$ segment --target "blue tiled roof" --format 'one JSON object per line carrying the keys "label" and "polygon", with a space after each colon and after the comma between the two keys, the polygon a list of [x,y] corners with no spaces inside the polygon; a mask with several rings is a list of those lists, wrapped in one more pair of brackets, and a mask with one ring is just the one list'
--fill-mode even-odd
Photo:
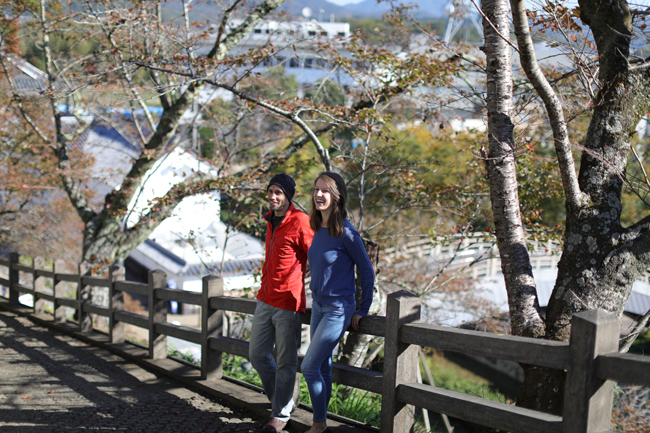
{"label": "blue tiled roof", "polygon": [[103,138],[105,138],[115,142],[118,142],[127,147],[134,150],[139,150],[141,149],[135,146],[114,128],[108,126],[103,124],[94,123],[92,128],[95,133]]}
{"label": "blue tiled roof", "polygon": [[173,261],[181,266],[185,266],[187,262],[167,249],[153,241],[147,238],[144,243],[151,247]]}
{"label": "blue tiled roof", "polygon": [[625,307],[625,311],[631,313],[639,315],[643,315],[650,310],[650,296],[649,296],[635,292],[632,292],[628,301]]}

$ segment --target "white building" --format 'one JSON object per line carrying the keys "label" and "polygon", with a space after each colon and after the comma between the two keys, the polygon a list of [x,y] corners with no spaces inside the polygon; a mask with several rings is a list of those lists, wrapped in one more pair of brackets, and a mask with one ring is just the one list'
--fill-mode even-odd
{"label": "white building", "polygon": [[[125,264],[127,272],[137,274],[145,270],[161,269],[166,272],[170,287],[197,292],[202,291],[201,278],[205,275],[216,273],[223,277],[226,290],[247,288],[255,286],[254,273],[264,259],[264,244],[258,239],[227,227],[220,219],[220,193],[215,192],[187,197],[175,208],[171,216],[163,221],[152,233],[147,240],[134,250]],[[138,190],[129,206],[130,211],[125,218],[124,227],[131,227],[150,208],[152,200],[165,195],[174,185],[183,181],[196,171],[215,174],[214,168],[196,158],[193,153],[177,147],[153,166],[147,173],[144,185]]]}

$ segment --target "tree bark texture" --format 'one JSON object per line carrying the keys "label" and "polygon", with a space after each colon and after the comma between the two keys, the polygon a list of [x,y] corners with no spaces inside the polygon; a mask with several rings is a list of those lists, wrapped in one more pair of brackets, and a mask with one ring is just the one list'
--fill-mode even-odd
{"label": "tree bark texture", "polygon": [[602,86],[598,93],[594,111],[585,140],[578,177],[581,190],[588,196],[588,202],[582,206],[568,206],[563,255],[558,266],[558,276],[547,314],[547,330],[549,339],[568,340],[570,331],[570,322],[574,313],[585,310],[599,308],[621,316],[634,282],[650,265],[649,222],[647,218],[627,228],[621,226],[621,199],[632,136],[640,119],[650,107],[650,75],[647,70],[632,70],[627,59],[632,28],[629,9],[624,1],[603,2],[596,0],[581,0],[581,20],[592,28],[600,56],[600,75]]}
{"label": "tree bark texture", "polygon": [[536,337],[543,334],[543,324],[539,311],[539,304],[529,256],[525,242],[525,233],[520,214],[516,168],[514,132],[514,125],[511,118],[512,110],[512,80],[509,35],[509,8],[506,0],[487,0],[482,3],[485,44],[482,48],[486,56],[487,82],[488,132],[489,151],[484,155],[490,190],[495,230],[507,292],[513,335]]}
{"label": "tree bark texture", "polygon": [[[647,67],[634,69],[629,62],[632,20],[626,1],[580,0],[581,21],[591,28],[598,49],[600,88],[598,92],[583,149],[578,177],[579,192],[564,180],[573,177],[564,146],[558,147],[558,139],[566,139],[562,117],[558,115],[555,95],[545,84],[528,49],[530,40],[526,36],[528,23],[520,0],[511,0],[519,47],[522,51],[522,66],[546,105],[556,141],[556,147],[566,195],[566,223],[562,257],[558,265],[558,275],[546,314],[546,338],[563,341],[569,340],[573,314],[584,310],[603,309],[620,317],[630,295],[633,283],[650,266],[650,219],[646,218],[627,228],[621,226],[622,203],[621,199],[632,136],[640,119],[650,109],[650,75]],[[517,403],[522,406],[557,414],[562,414],[565,379],[563,372],[524,366],[525,378]]]}

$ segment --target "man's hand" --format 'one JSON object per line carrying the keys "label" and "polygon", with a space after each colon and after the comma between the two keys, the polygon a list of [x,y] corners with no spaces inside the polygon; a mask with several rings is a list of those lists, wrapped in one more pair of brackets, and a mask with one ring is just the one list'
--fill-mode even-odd
{"label": "man's hand", "polygon": [[354,330],[357,331],[358,331],[360,323],[362,316],[359,315],[355,313],[352,317],[351,321],[351,325]]}

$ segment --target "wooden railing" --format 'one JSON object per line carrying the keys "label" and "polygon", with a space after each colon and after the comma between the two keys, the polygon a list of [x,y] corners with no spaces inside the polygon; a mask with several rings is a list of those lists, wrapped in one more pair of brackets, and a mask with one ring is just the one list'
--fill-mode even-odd
{"label": "wooden railing", "polygon": [[[334,382],[382,395],[381,433],[399,433],[411,431],[416,407],[505,431],[530,433],[543,432],[585,433],[610,431],[614,381],[650,386],[650,358],[618,353],[619,319],[598,309],[574,315],[570,343],[500,335],[436,326],[419,322],[421,299],[405,291],[389,294],[385,317],[369,316],[362,320],[359,332],[385,338],[383,373],[335,363],[333,374]],[[248,342],[223,336],[224,311],[254,314],[256,300],[224,296],[222,279],[215,276],[204,276],[202,293],[186,292],[167,288],[166,274],[161,271],[150,271],[148,284],[125,281],[123,267],[112,267],[108,279],[91,276],[86,265],[79,266],[79,274],[63,273],[62,263],[55,263],[52,270],[42,269],[44,260],[35,258],[31,266],[20,264],[18,254],[11,254],[8,259],[0,259],[0,269],[8,278],[0,278],[0,284],[9,289],[8,304],[19,305],[19,294],[33,294],[35,314],[45,312],[44,300],[53,303],[53,321],[66,321],[63,306],[77,310],[79,331],[92,331],[91,314],[108,317],[109,340],[116,344],[125,342],[125,323],[146,329],[149,333],[149,358],[156,359],[167,357],[167,335],[202,345],[201,379],[218,379],[222,378],[222,357],[224,353],[248,357]],[[416,375],[418,346],[473,354],[567,371],[564,414],[560,417],[418,383]],[[188,328],[167,322],[166,300],[201,306],[201,329]],[[146,317],[124,311],[124,293],[149,296],[149,311]],[[107,287],[109,306],[104,307],[90,303],[89,288],[93,286]],[[77,283],[76,299],[63,297],[63,282]],[[31,274],[31,287],[21,283],[21,273]],[[45,290],[45,279],[51,280],[51,293]]]}

